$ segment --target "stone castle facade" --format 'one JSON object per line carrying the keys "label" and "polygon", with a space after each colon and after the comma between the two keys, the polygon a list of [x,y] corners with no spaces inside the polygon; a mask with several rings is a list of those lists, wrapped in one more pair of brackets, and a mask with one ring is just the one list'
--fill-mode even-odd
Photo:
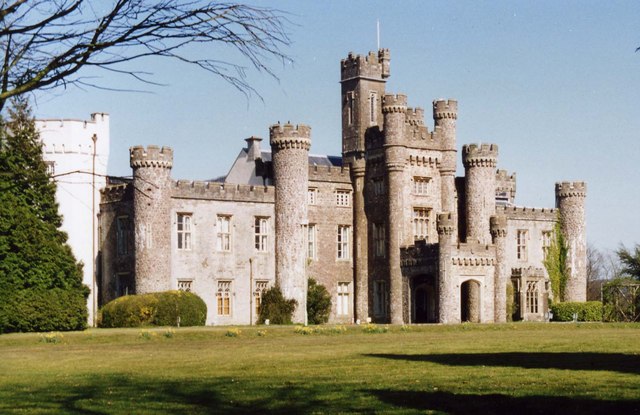
{"label": "stone castle facade", "polygon": [[569,249],[570,276],[566,296],[569,301],[586,301],[585,183],[581,182],[556,183],[556,209],[515,207],[516,175],[497,169],[498,147],[494,144],[465,144],[460,154],[466,175],[456,178],[458,155],[456,139],[457,103],[454,99],[433,101],[433,131],[425,125],[423,108],[408,108],[406,95],[385,93],[385,83],[390,74],[388,49],[362,56],[350,55],[341,62],[342,157],[310,155],[311,128],[304,125],[271,125],[269,132],[270,151],[261,149],[261,138],[249,137],[226,177],[209,181],[172,180],[173,153],[169,147],[132,147],[129,155],[134,179],[110,184],[102,193],[100,221],[101,261],[100,284],[102,304],[124,294],[180,289],[196,292],[208,305],[207,324],[252,324],[257,318],[263,291],[277,283],[286,297],[298,300],[294,321],[305,322],[307,278],[312,277],[328,289],[333,299],[331,322],[371,321],[396,324],[409,323],[506,322],[508,295],[513,295],[515,319],[544,320],[550,287],[543,260],[559,218]]}

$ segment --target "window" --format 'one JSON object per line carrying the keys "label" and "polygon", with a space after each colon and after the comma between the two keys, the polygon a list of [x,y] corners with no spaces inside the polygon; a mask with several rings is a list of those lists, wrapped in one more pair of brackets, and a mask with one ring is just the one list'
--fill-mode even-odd
{"label": "window", "polygon": [[526,300],[526,313],[538,313],[538,300],[539,294],[538,289],[538,285],[537,281],[527,281]]}
{"label": "window", "polygon": [[354,93],[350,91],[347,95],[347,122],[348,126],[353,124],[354,114]]}
{"label": "window", "polygon": [[192,280],[178,280],[177,287],[178,290],[186,292],[191,292],[192,290]]}
{"label": "window", "polygon": [[350,252],[349,248],[350,244],[350,227],[345,225],[338,225],[337,244],[337,259],[342,260],[348,260],[350,257]]}
{"label": "window", "polygon": [[317,188],[309,188],[308,191],[308,198],[307,203],[310,205],[316,205],[317,203],[317,195],[318,191]]}
{"label": "window", "polygon": [[337,190],[336,193],[336,205],[338,206],[347,207],[351,205],[351,192],[347,190]]}
{"label": "window", "polygon": [[349,314],[349,282],[339,282],[337,289],[337,315],[342,316]]}
{"label": "window", "polygon": [[378,280],[374,282],[373,290],[374,292],[374,315],[379,316],[385,316],[386,314],[388,299],[387,286],[386,281]]}
{"label": "window", "polygon": [[427,177],[413,177],[413,193],[416,195],[426,195],[430,194],[431,178]]}
{"label": "window", "polygon": [[133,294],[135,293],[134,286],[134,280],[131,275],[132,274],[126,273],[119,273],[116,277],[116,293],[117,297]]}
{"label": "window", "polygon": [[256,281],[255,284],[254,296],[255,316],[259,316],[261,309],[262,298],[264,293],[267,289],[268,285],[268,281]]}
{"label": "window", "polygon": [[129,250],[128,247],[129,225],[129,221],[127,216],[122,216],[116,218],[116,237],[117,251],[117,255],[121,256],[123,255],[127,255]]}
{"label": "window", "polygon": [[231,281],[218,281],[217,302],[217,314],[223,316],[231,316]]}
{"label": "window", "polygon": [[374,253],[376,257],[385,257],[385,225],[380,223],[373,223],[372,227],[374,244]]}
{"label": "window", "polygon": [[190,250],[192,247],[192,215],[185,213],[177,213],[177,248],[180,250]]}
{"label": "window", "polygon": [[428,241],[429,228],[430,222],[430,209],[424,208],[413,208],[413,224],[414,240],[423,240]]}
{"label": "window", "polygon": [[254,224],[255,246],[255,250],[259,252],[267,252],[268,248],[268,218],[262,217],[256,217]]}
{"label": "window", "polygon": [[379,177],[377,178],[372,179],[372,183],[373,191],[374,196],[380,196],[385,194],[385,186],[383,177]]}
{"label": "window", "polygon": [[545,259],[546,260],[549,249],[551,245],[552,236],[552,232],[550,231],[543,231],[542,234],[542,239],[543,259]]}
{"label": "window", "polygon": [[317,258],[316,241],[316,224],[309,224],[307,228],[307,258],[313,260]]}
{"label": "window", "polygon": [[230,251],[231,243],[231,217],[223,215],[218,215],[216,224],[217,228],[217,251]]}
{"label": "window", "polygon": [[376,118],[377,114],[376,107],[377,94],[376,92],[372,92],[371,91],[369,100],[370,108],[369,110],[370,114],[370,121],[371,125],[376,123]]}
{"label": "window", "polygon": [[51,177],[55,175],[55,162],[53,161],[45,161],[46,169],[47,174]]}
{"label": "window", "polygon": [[527,261],[527,244],[528,230],[517,230],[517,259],[523,261]]}

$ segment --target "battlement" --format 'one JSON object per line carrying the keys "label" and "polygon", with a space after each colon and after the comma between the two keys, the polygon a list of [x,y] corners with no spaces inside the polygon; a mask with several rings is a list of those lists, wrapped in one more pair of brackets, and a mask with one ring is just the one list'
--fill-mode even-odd
{"label": "battlement", "polygon": [[492,235],[502,237],[506,236],[507,228],[508,223],[506,215],[499,215],[497,216],[490,216],[490,230]]}
{"label": "battlement", "polygon": [[400,112],[406,112],[407,108],[407,96],[404,94],[386,94],[383,99],[382,111],[383,113]]}
{"label": "battlement", "polygon": [[377,53],[370,51],[367,56],[359,55],[355,55],[350,51],[346,59],[341,60],[341,80],[342,82],[357,78],[365,78],[379,80],[389,77],[390,73],[390,54],[389,49],[380,49]]}
{"label": "battlement", "polygon": [[506,206],[496,206],[496,213],[499,215],[505,215],[510,220],[526,220],[549,221],[555,221],[557,218],[557,209],[549,208],[514,207]]}
{"label": "battlement", "polygon": [[559,182],[555,184],[555,192],[557,197],[586,197],[586,192],[587,190],[585,182]]}
{"label": "battlement", "polygon": [[510,176],[507,171],[508,170],[498,169],[496,173],[496,181],[499,182],[513,182],[515,185],[516,177],[516,173],[512,173]]}
{"label": "battlement", "polygon": [[117,184],[109,185],[101,190],[100,189],[101,197],[101,203],[111,203],[118,202],[126,200],[131,200],[132,191],[130,190],[134,187],[129,183],[121,183]]}
{"label": "battlement", "polygon": [[309,150],[311,143],[310,134],[311,136],[311,127],[303,124],[293,125],[289,122],[283,125],[279,123],[270,126],[270,143],[276,150],[289,149],[300,149]]}
{"label": "battlement", "polygon": [[435,265],[438,259],[439,245],[437,244],[429,244],[422,241],[416,241],[415,244],[401,248],[401,267],[410,267],[430,265]]}
{"label": "battlement", "polygon": [[511,275],[516,278],[523,277],[527,279],[533,278],[534,279],[545,279],[545,273],[544,269],[531,266],[530,267],[524,268],[525,267],[513,268],[511,270]]}
{"label": "battlement", "polygon": [[469,243],[463,243],[457,244],[452,251],[452,261],[453,265],[462,266],[493,266],[496,264],[495,253],[495,246],[483,244],[476,242],[471,242]]}
{"label": "battlement", "polygon": [[309,181],[324,182],[351,183],[350,172],[350,168],[347,166],[322,166],[314,165],[309,167]]}
{"label": "battlement", "polygon": [[509,193],[511,202],[515,197],[516,189],[516,174],[512,173],[510,176],[506,170],[497,170],[496,175],[496,193]]}
{"label": "battlement", "polygon": [[130,148],[130,165],[132,168],[151,167],[167,168],[168,169],[172,168],[173,158],[173,152],[172,148],[164,146],[161,148],[155,145],[150,145],[146,148],[143,146],[135,146]]}
{"label": "battlement", "polygon": [[413,126],[424,126],[424,109],[419,107],[413,108],[408,107],[406,110],[406,123],[407,123]]}
{"label": "battlement", "polygon": [[465,167],[497,167],[498,147],[496,144],[467,144],[469,145],[464,145],[462,151],[463,163]]}
{"label": "battlement", "polygon": [[434,120],[447,119],[457,119],[458,104],[457,100],[449,99],[451,100],[433,100],[433,116]]}
{"label": "battlement", "polygon": [[274,186],[262,186],[231,184],[218,182],[198,181],[178,180],[172,182],[172,188],[171,197],[183,199],[220,200],[272,203],[274,203],[275,191]]}
{"label": "battlement", "polygon": [[445,213],[441,213],[437,215],[437,231],[439,235],[452,235],[453,231],[455,227],[455,221],[451,212],[447,212]]}

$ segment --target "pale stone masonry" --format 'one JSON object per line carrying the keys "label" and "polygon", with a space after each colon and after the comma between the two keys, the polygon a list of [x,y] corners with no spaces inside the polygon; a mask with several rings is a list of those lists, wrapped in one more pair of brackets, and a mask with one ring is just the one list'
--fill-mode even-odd
{"label": "pale stone masonry", "polygon": [[208,305],[207,324],[251,324],[256,321],[263,291],[278,284],[286,296],[299,302],[293,320],[304,323],[307,281],[310,276],[326,287],[332,298],[331,322],[425,323],[506,322],[508,285],[513,284],[514,319],[543,320],[548,309],[549,286],[543,260],[559,219],[569,247],[570,274],[566,298],[584,302],[586,291],[585,183],[579,182],[556,183],[556,209],[515,207],[516,175],[497,168],[499,153],[496,144],[471,144],[461,147],[465,176],[456,178],[458,102],[452,99],[433,101],[433,132],[425,124],[423,108],[409,108],[407,95],[386,93],[385,85],[390,73],[390,52],[385,49],[363,56],[351,54],[341,62],[342,156],[317,156],[309,153],[312,141],[310,126],[277,123],[269,128],[270,151],[260,149],[261,137],[249,137],[226,176],[208,181],[171,180],[172,151],[165,147],[132,147],[130,154],[134,178],[109,185],[102,193],[101,216],[101,264],[100,283],[102,304],[123,294],[175,289],[191,290],[201,296]]}

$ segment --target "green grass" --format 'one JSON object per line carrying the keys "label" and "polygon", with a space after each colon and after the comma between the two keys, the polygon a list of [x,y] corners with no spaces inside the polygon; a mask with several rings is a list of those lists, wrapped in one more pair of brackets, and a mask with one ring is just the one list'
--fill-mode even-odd
{"label": "green grass", "polygon": [[237,335],[228,335],[230,328],[95,329],[64,334],[55,341],[38,334],[6,334],[0,336],[0,413],[142,414],[243,413],[496,413],[500,414],[555,413],[631,413],[640,411],[640,324],[529,324],[390,327],[387,332],[365,332],[362,327],[329,328],[309,333],[295,332],[294,327],[239,327]]}

